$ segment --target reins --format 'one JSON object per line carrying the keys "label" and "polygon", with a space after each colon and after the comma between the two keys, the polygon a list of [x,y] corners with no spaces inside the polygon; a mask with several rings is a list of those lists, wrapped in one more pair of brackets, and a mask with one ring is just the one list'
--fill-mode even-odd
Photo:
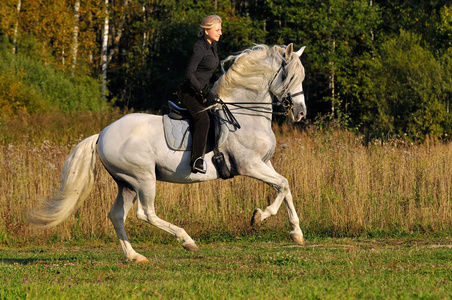
{"label": "reins", "polygon": [[[265,102],[238,102],[240,103],[232,102],[226,102],[222,101],[219,97],[216,98],[214,103],[210,104],[211,105],[219,104],[226,108],[228,107],[224,105],[229,105],[244,109],[250,110],[256,112],[264,113],[268,113],[274,115],[281,115],[288,116],[293,107],[293,102],[292,98],[301,95],[305,92],[301,91],[294,94],[287,94],[281,101],[269,103]],[[261,110],[244,106],[242,105],[264,105],[281,106],[284,108],[284,112],[277,112],[265,110]]]}
{"label": "reins", "polygon": [[[218,96],[210,103],[206,109],[212,108],[218,105],[220,105],[225,115],[225,121],[236,127],[240,129],[241,127],[237,120],[229,109],[227,105],[229,105],[244,109],[250,110],[254,112],[264,113],[268,113],[274,115],[279,115],[288,116],[293,108],[294,104],[292,98],[303,94],[305,92],[301,91],[293,94],[288,93],[281,101],[269,103],[263,102],[242,102],[238,103],[230,102],[225,102],[221,100]],[[244,106],[242,105],[264,105],[281,106],[284,108],[284,112],[277,112],[257,109]]]}
{"label": "reins", "polygon": [[[288,93],[281,97],[281,100],[275,101],[271,103],[261,102],[241,102],[237,103],[233,102],[225,102],[221,100],[217,94],[215,99],[210,99],[210,103],[208,103],[208,107],[206,109],[212,108],[218,105],[220,105],[226,117],[225,121],[240,129],[240,125],[229,109],[227,105],[229,105],[259,113],[263,113],[275,115],[279,115],[288,116],[293,109],[294,105],[292,98],[303,94],[305,92],[301,91],[294,94]],[[273,109],[271,111],[265,110],[249,107],[243,105],[263,105],[282,106],[284,111],[282,112],[274,112]],[[268,86],[272,86],[274,81],[282,71],[283,73],[283,79],[287,77],[286,70],[286,62],[283,60],[282,64],[270,82]],[[272,98],[277,98],[272,92],[271,94]]]}
{"label": "reins", "polygon": [[[293,102],[292,104],[290,100],[285,100],[281,102],[270,103],[262,102],[242,102],[238,103],[230,102],[223,102],[219,97],[216,103],[223,105],[229,105],[234,106],[238,108],[246,109],[255,112],[272,114],[273,115],[281,115],[288,116],[290,113],[290,111],[293,107]],[[246,105],[264,105],[281,106],[285,108],[285,112],[277,112],[265,110],[262,110],[255,108],[243,106]],[[295,93],[297,94],[295,95],[299,95],[303,93],[304,92]]]}

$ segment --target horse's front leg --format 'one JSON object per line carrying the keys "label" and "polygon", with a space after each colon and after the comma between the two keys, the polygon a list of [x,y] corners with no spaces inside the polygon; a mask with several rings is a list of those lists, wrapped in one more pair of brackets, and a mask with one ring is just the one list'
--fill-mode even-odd
{"label": "horse's front leg", "polygon": [[260,180],[268,184],[276,189],[278,193],[273,203],[266,207],[263,211],[260,208],[256,209],[251,220],[251,225],[254,226],[260,223],[268,217],[276,214],[281,206],[283,199],[285,202],[287,207],[289,222],[292,227],[290,234],[291,237],[294,242],[300,245],[305,245],[305,241],[299,223],[299,219],[294,206],[292,197],[287,179],[275,171],[270,162],[266,164],[262,162],[260,165],[248,169],[246,175]]}

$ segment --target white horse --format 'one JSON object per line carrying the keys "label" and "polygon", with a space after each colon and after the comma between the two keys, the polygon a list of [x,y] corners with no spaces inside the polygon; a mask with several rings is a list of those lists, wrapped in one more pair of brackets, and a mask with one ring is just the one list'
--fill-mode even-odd
{"label": "white horse", "polygon": [[[194,251],[199,250],[193,239],[181,228],[161,219],[156,215],[154,207],[156,180],[179,183],[190,183],[211,180],[219,178],[219,174],[211,162],[212,152],[206,154],[208,169],[206,174],[191,173],[189,151],[175,151],[170,149],[165,141],[161,115],[137,114],[128,114],[111,124],[100,133],[87,138],[78,144],[66,159],[64,166],[60,189],[57,198],[46,200],[42,209],[30,212],[29,221],[39,227],[46,228],[55,226],[63,221],[77,209],[87,197],[93,186],[96,174],[96,152],[104,166],[118,184],[118,195],[108,215],[112,222],[123,250],[126,261],[147,262],[147,258],[137,252],[132,248],[124,228],[124,224],[128,211],[137,202],[136,217],[174,235],[186,250]],[[276,172],[270,161],[276,146],[276,139],[272,129],[272,99],[290,104],[288,108],[294,122],[300,121],[306,114],[306,108],[302,85],[304,78],[304,69],[299,58],[304,49],[294,52],[292,44],[285,46],[275,46],[271,48],[264,45],[258,45],[228,58],[223,62],[233,62],[231,66],[215,84],[213,89],[228,106],[242,128],[230,131],[220,150],[225,156],[226,165],[233,175],[245,175],[262,181],[277,189],[277,196],[273,203],[263,210],[257,208],[250,223],[255,224],[278,212],[283,199],[287,207],[289,220],[292,229],[290,236],[296,244],[304,245],[304,240],[287,179]]]}

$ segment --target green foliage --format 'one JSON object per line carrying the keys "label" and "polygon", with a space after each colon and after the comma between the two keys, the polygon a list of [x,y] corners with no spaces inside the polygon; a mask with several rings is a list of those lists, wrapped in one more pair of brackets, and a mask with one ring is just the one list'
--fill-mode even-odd
{"label": "green foliage", "polygon": [[444,71],[441,65],[430,52],[422,47],[420,37],[410,32],[401,31],[400,36],[389,40],[381,45],[380,54],[376,59],[373,81],[374,89],[373,88],[375,114],[367,116],[369,121],[365,124],[374,132],[386,132],[392,134],[406,134],[416,140],[423,140],[427,134],[432,137],[439,138],[443,136],[446,117],[444,93],[445,84],[444,79]]}
{"label": "green foliage", "polygon": [[370,75],[369,70],[372,63],[371,59],[376,50],[373,41],[373,32],[380,24],[380,12],[378,6],[369,6],[368,1],[300,1],[288,6],[286,1],[269,1],[267,16],[267,43],[285,43],[294,42],[297,47],[305,45],[307,46],[302,58],[307,73],[304,88],[307,95],[308,114],[312,118],[318,114],[323,115],[330,115],[334,111],[334,117],[339,117],[339,110],[343,114],[348,114],[353,118],[352,126],[358,126],[361,122],[360,113],[363,107],[362,103],[366,101],[370,93]]}
{"label": "green foliage", "polygon": [[[439,138],[449,135],[452,127],[449,115],[451,76],[450,60],[452,29],[452,7],[447,0],[412,1],[362,0],[345,1],[341,0],[302,0],[210,1],[176,0],[154,1],[109,1],[108,80],[109,100],[116,105],[125,108],[162,110],[168,99],[173,99],[184,74],[190,51],[197,34],[199,24],[206,15],[217,14],[223,18],[223,34],[218,47],[220,59],[256,44],[285,44],[294,43],[296,48],[308,46],[301,59],[306,69],[306,78],[304,82],[309,118],[323,118],[343,119],[345,115],[348,122],[335,122],[377,136],[405,133],[420,141],[427,135]],[[31,111],[89,109],[97,109],[106,105],[99,97],[96,80],[101,74],[101,37],[105,14],[104,5],[97,1],[81,2],[76,66],[72,66],[74,19],[72,8],[73,2],[67,1],[51,5],[43,5],[38,1],[22,0],[22,11],[17,13],[17,2],[9,0],[0,5],[0,37],[12,43],[16,41],[17,56],[12,58],[12,45],[1,43],[7,54],[1,57],[11,64],[18,64],[18,71],[2,61],[0,100],[2,110],[11,113],[23,110]],[[60,70],[70,70],[82,75],[79,79],[64,75]],[[416,54],[426,61],[424,66],[415,66]],[[425,78],[423,68],[434,73],[430,81]],[[403,51],[409,53],[410,60],[403,62]],[[411,42],[401,32],[415,37]],[[402,43],[408,43],[407,48],[400,49]],[[385,80],[385,71],[391,76]]]}
{"label": "green foliage", "polygon": [[267,33],[263,30],[259,20],[254,20],[248,17],[244,17],[240,18],[236,17],[225,17],[223,21],[223,27],[224,33],[220,40],[219,47],[219,51],[220,59],[223,59],[232,54],[251,47],[255,44],[263,43]]}
{"label": "green foliage", "polygon": [[382,22],[378,34],[381,39],[393,38],[398,35],[399,31],[402,30],[415,33],[422,37],[422,40],[426,43],[425,47],[435,49],[448,49],[451,45],[447,37],[450,33],[450,0],[423,0],[419,1],[405,0],[397,1],[378,0],[373,2],[375,2],[385,12],[382,16]]}
{"label": "green foliage", "polygon": [[437,43],[436,45],[441,49],[450,49],[452,46],[452,6],[448,7],[449,6],[445,6],[441,8],[440,15],[440,20],[437,24],[436,22],[435,35]]}
{"label": "green foliage", "polygon": [[11,45],[5,42],[1,43],[0,54],[1,58],[0,63],[0,110],[2,114],[14,114],[20,111],[25,111],[30,113],[52,111],[58,110],[67,112],[69,111],[100,110],[108,108],[107,102],[101,98],[99,85],[96,80],[86,75],[76,76],[74,77],[62,71],[57,70],[46,62],[46,58],[36,54],[39,47],[29,39],[23,39],[24,43],[20,51],[17,55],[13,55],[11,51]]}

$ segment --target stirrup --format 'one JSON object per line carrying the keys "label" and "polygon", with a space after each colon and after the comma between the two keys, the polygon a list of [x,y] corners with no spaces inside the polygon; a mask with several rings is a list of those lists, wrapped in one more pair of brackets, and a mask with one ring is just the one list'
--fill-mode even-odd
{"label": "stirrup", "polygon": [[[200,173],[205,174],[207,171],[207,164],[203,157],[198,157],[193,164],[192,168],[192,172],[195,173],[199,172]],[[199,165],[198,167],[197,164],[200,159],[202,163],[202,169]]]}

